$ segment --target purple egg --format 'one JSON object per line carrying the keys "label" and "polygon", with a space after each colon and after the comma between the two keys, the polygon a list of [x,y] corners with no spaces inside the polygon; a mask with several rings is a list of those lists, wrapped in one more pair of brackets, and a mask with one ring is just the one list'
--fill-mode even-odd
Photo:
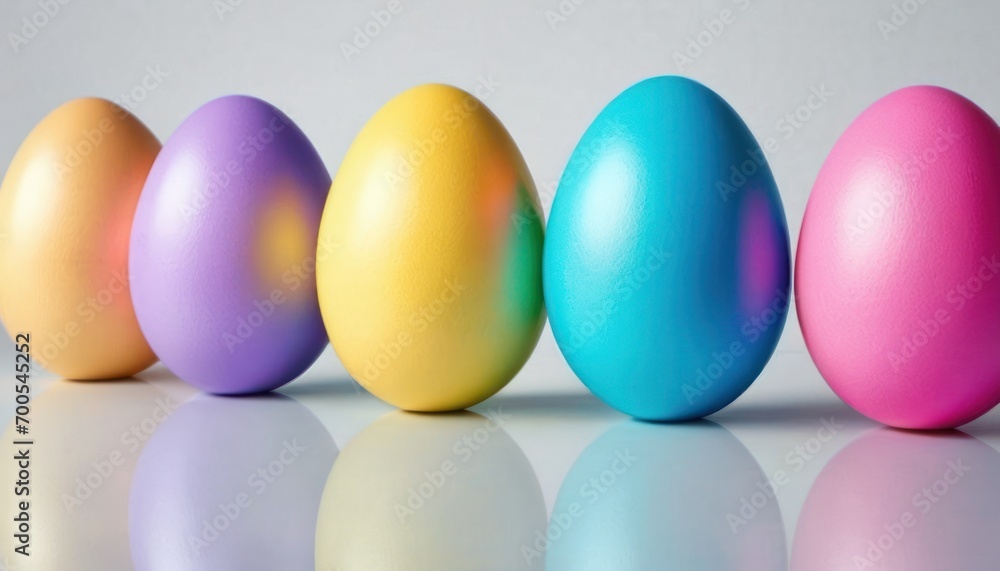
{"label": "purple egg", "polygon": [[272,390],[296,378],[316,360],[328,342],[317,302],[315,271],[318,225],[332,180],[313,146],[302,132],[284,113],[262,100],[245,96],[228,96],[211,101],[191,114],[165,143],[150,172],[140,198],[132,228],[129,260],[133,302],[140,327],[158,358],[180,378],[203,390],[219,394],[241,394]]}

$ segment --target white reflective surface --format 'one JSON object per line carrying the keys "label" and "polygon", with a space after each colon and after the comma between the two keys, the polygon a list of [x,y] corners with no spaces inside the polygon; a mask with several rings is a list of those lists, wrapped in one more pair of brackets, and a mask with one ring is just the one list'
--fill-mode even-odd
{"label": "white reflective surface", "polygon": [[[322,366],[274,394],[240,399],[201,395],[158,366],[140,376],[145,380],[88,384],[38,379],[33,407],[32,559],[14,558],[8,542],[3,543],[8,569],[377,569],[768,570],[787,569],[992,570],[1000,559],[1000,451],[1000,410],[956,431],[921,433],[892,430],[863,418],[833,397],[809,398],[817,378],[804,375],[802,390],[769,391],[767,382],[754,387],[736,403],[706,421],[670,425],[636,422],[610,409],[580,387],[554,391],[509,389],[464,413],[433,415],[399,412],[367,394],[346,377],[319,373]],[[1,489],[12,490],[12,424],[8,422],[0,468]],[[797,366],[795,354],[778,355],[767,371]],[[1,528],[9,537],[14,505],[5,497]]]}

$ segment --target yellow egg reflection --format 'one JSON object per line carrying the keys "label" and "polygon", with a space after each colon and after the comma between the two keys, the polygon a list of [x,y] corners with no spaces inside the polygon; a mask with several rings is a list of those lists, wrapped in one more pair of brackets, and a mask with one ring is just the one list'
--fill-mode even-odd
{"label": "yellow egg reflection", "polygon": [[464,412],[432,417],[404,412],[392,412],[372,424],[347,445],[336,462],[328,479],[320,508],[316,542],[318,570],[363,571],[430,569],[437,571],[512,571],[531,568],[520,550],[531,541],[533,531],[546,525],[545,505],[535,475],[523,452],[503,430],[504,414],[500,411],[485,416]]}

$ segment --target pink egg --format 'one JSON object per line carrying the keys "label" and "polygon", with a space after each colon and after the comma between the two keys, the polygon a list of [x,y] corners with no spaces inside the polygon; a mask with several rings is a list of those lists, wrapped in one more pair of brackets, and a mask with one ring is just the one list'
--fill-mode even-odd
{"label": "pink egg", "polygon": [[798,317],[812,359],[832,389],[851,406],[873,419],[895,427],[928,429],[958,426],[981,416],[1000,401],[1000,128],[982,109],[958,94],[942,88],[923,86],[901,89],[877,101],[852,123],[836,144],[822,168],[809,199],[798,245],[795,275]]}

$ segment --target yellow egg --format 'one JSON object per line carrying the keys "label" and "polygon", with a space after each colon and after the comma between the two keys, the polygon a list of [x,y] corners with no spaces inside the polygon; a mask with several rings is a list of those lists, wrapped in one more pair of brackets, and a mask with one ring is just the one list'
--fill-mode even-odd
{"label": "yellow egg", "polygon": [[402,93],[376,112],[351,146],[332,185],[321,223],[317,260],[319,302],[331,342],[348,371],[370,392],[393,405],[413,411],[443,411],[468,407],[496,393],[520,370],[536,343],[545,319],[541,280],[543,220],[536,190],[521,154],[500,121],[475,97],[455,87],[425,84]]}
{"label": "yellow egg", "polygon": [[29,332],[32,358],[47,369],[67,378],[85,380],[127,377],[150,366],[156,359],[141,332],[132,307],[127,259],[131,225],[139,195],[160,146],[154,135],[129,112],[107,100],[88,98],[70,101],[51,112],[33,129],[16,153],[0,188],[0,316],[10,336]]}

